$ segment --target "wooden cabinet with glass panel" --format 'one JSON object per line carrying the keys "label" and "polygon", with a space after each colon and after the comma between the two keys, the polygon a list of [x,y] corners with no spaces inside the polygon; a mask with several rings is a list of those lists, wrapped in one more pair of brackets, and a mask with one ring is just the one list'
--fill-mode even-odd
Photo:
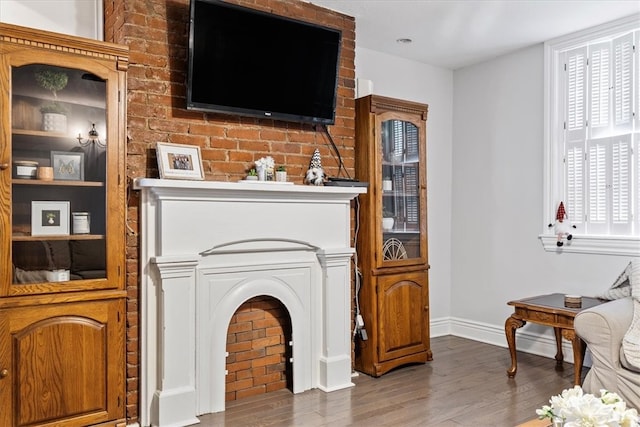
{"label": "wooden cabinet with glass panel", "polygon": [[0,425],[116,425],[124,422],[124,371],[125,299],[124,278],[125,170],[125,95],[128,48],[118,45],[0,23],[0,104],[7,107],[0,110],[0,330],[0,363]]}
{"label": "wooden cabinet with glass panel", "polygon": [[357,244],[361,281],[357,296],[366,334],[356,333],[356,369],[376,377],[400,365],[431,360],[429,328],[429,304],[426,211],[426,122],[428,105],[372,95],[356,100],[356,164],[357,178],[370,183],[370,192],[361,196],[360,227]]}

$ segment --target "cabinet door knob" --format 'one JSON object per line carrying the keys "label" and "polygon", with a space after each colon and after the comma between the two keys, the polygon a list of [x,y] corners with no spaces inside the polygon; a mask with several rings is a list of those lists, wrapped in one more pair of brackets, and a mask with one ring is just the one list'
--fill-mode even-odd
{"label": "cabinet door knob", "polygon": [[6,368],[1,370],[0,371],[0,378],[4,378],[8,376],[9,372]]}
{"label": "cabinet door knob", "polygon": [[0,163],[0,170],[6,170],[9,166],[9,164],[7,163]]}

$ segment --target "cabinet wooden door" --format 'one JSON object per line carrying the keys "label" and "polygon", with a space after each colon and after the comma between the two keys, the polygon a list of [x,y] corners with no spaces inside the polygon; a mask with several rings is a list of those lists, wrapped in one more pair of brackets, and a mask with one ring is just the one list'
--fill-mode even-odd
{"label": "cabinet wooden door", "polygon": [[427,272],[416,272],[407,274],[383,276],[378,277],[378,317],[379,339],[378,344],[380,361],[386,361],[403,357],[420,354],[426,359],[426,353],[429,349],[429,328],[428,285]]}
{"label": "cabinet wooden door", "polygon": [[0,310],[0,425],[4,427],[13,426],[85,426],[124,418],[124,300],[106,300],[41,306],[36,309],[29,307]]}

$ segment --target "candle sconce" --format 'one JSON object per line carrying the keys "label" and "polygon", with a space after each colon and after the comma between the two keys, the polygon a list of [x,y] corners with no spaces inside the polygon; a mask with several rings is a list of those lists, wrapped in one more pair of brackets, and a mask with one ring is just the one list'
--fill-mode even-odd
{"label": "candle sconce", "polygon": [[97,145],[102,148],[106,147],[106,141],[102,142],[99,138],[99,134],[96,128],[94,123],[92,126],[88,134],[88,138],[83,141],[82,135],[83,134],[79,133],[77,138],[80,146],[82,147],[86,147],[93,143],[93,144]]}

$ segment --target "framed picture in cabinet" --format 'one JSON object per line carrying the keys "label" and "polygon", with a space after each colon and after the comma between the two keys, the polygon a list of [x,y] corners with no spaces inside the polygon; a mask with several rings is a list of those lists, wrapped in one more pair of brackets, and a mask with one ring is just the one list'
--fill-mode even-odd
{"label": "framed picture in cabinet", "polygon": [[51,165],[53,168],[54,176],[54,180],[67,180],[84,181],[84,152],[74,152],[52,151],[51,154]]}
{"label": "framed picture in cabinet", "polygon": [[204,179],[201,156],[200,147],[191,145],[164,143],[158,142],[156,146],[159,174],[161,179],[179,179],[202,180]]}
{"label": "framed picture in cabinet", "polygon": [[31,228],[31,236],[56,235],[69,235],[70,207],[70,202],[66,201],[32,201]]}

